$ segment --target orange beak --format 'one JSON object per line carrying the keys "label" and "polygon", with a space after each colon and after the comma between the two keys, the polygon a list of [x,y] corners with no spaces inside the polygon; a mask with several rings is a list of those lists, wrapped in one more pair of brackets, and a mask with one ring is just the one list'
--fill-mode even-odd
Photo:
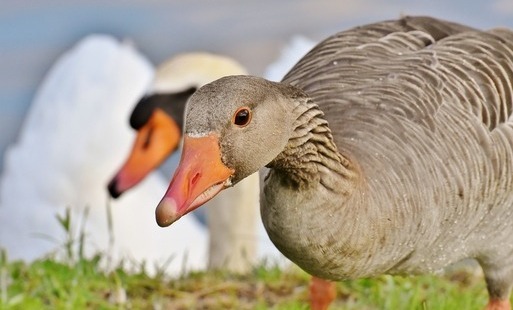
{"label": "orange beak", "polygon": [[192,211],[211,199],[223,189],[230,185],[229,180],[234,172],[234,170],[227,167],[222,163],[218,137],[214,133],[206,136],[195,138],[189,136],[185,136],[181,160],[168,189],[165,195],[159,204],[156,209],[156,218],[158,225],[163,227],[168,226],[187,213]]}
{"label": "orange beak", "polygon": [[150,118],[146,124],[138,130],[136,138],[130,154],[120,170],[110,182],[108,186],[109,191],[112,197],[117,198],[125,191],[129,189],[138,183],[147,175],[161,164],[178,146],[181,136],[181,130],[173,119],[166,113],[162,110],[157,108],[152,114]]}

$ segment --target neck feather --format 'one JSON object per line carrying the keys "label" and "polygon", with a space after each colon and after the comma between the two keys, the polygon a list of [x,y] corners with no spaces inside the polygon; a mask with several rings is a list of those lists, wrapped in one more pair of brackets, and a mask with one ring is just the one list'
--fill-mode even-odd
{"label": "neck feather", "polygon": [[348,183],[355,179],[357,175],[355,167],[350,160],[342,155],[338,150],[333,140],[332,134],[327,121],[323,118],[324,114],[312,100],[310,99],[302,102],[295,107],[293,114],[298,116],[293,124],[294,130],[285,148],[268,166],[277,172],[287,175],[284,179],[289,181],[291,186],[302,187],[314,186],[320,182],[323,186],[332,191],[337,191],[348,192],[350,187]]}

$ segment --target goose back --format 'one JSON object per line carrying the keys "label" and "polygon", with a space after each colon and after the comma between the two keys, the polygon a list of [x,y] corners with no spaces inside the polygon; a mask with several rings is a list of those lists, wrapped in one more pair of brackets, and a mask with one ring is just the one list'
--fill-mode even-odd
{"label": "goose back", "polygon": [[[303,256],[304,248],[298,247],[293,250],[284,244],[292,240],[281,240],[284,253],[310,272],[330,278],[369,276],[380,273],[412,273],[439,270],[448,264],[466,257],[476,257],[485,268],[498,270],[512,264],[513,244],[510,237],[513,232],[509,219],[512,211],[513,131],[510,119],[512,109],[513,53],[513,32],[505,30],[478,31],[464,26],[425,17],[408,17],[400,20],[374,24],[339,33],[322,42],[303,58],[282,80],[304,90],[322,110],[332,132],[334,141],[341,154],[355,165],[361,176],[354,184],[354,194],[347,200],[338,216],[323,216],[318,224],[329,235],[346,241],[328,241],[319,251],[327,265]],[[298,200],[297,204],[310,209],[306,214],[312,218],[320,205]],[[351,238],[359,241],[358,247],[351,248],[348,243]],[[265,222],[270,220],[267,210],[261,210]],[[304,241],[316,237],[306,234]],[[319,195],[309,199],[322,201]],[[274,190],[267,188],[267,195]]]}

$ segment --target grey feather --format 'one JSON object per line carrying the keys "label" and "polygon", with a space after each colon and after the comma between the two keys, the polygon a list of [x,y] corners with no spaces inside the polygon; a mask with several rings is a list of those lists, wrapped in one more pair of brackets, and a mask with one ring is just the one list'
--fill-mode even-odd
{"label": "grey feather", "polygon": [[[507,298],[513,282],[513,121],[513,31],[502,29],[481,31],[460,25],[427,17],[406,17],[399,20],[373,24],[338,33],[317,45],[286,75],[282,83],[272,83],[258,78],[241,76],[224,78],[197,92],[189,102],[188,111],[199,114],[188,117],[187,132],[210,131],[219,132],[224,163],[238,172],[235,181],[265,165],[271,167],[261,199],[262,219],[271,239],[282,253],[311,274],[334,280],[372,276],[383,273],[408,273],[435,272],[449,264],[468,257],[476,258],[483,267],[492,298]],[[233,128],[228,120],[242,102],[251,102],[254,122],[242,130]]]}

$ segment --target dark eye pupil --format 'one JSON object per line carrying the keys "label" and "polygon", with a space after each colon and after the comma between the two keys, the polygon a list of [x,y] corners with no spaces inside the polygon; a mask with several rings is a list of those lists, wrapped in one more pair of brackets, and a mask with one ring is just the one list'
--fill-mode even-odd
{"label": "dark eye pupil", "polygon": [[234,122],[235,124],[240,126],[245,125],[248,123],[249,119],[249,112],[247,109],[243,109],[236,114]]}

